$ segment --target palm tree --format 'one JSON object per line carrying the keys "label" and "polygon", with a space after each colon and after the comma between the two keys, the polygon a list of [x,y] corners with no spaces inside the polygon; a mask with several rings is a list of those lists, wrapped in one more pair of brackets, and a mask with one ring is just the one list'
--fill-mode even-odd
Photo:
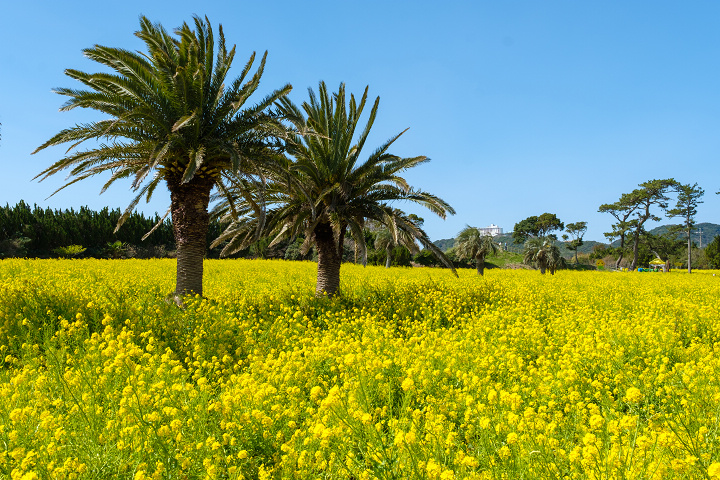
{"label": "palm tree", "polygon": [[557,270],[566,266],[566,263],[560,252],[560,249],[555,244],[551,242],[548,258],[548,270],[553,276]]}
{"label": "palm tree", "polygon": [[384,250],[386,253],[386,260],[385,267],[390,269],[393,249],[398,246],[406,248],[413,254],[419,253],[420,249],[417,244],[415,238],[401,230],[393,230],[389,228],[384,228],[377,232],[374,242],[374,246],[376,250]]}
{"label": "palm tree", "polygon": [[486,255],[496,252],[498,248],[493,240],[492,236],[482,233],[478,228],[474,227],[466,226],[458,235],[455,242],[455,252],[460,259],[474,259],[478,275],[483,275]]}
{"label": "palm tree", "polygon": [[[141,17],[139,30],[135,35],[146,43],[147,53],[137,53],[118,48],[98,46],[84,50],[85,56],[109,68],[113,73],[86,73],[75,70],[65,70],[67,75],[85,85],[89,90],[60,88],[55,91],[70,98],[60,110],[65,111],[78,107],[94,109],[107,115],[106,119],[65,129],[40,146],[36,152],[55,145],[71,143],[69,154],[37,175],[42,180],[69,168],[69,180],[61,189],[91,176],[110,171],[111,176],[100,193],[119,179],[133,178],[132,187],[137,194],[118,221],[116,232],[144,196],[148,199],[163,180],[170,192],[172,221],[177,248],[177,279],[175,298],[179,303],[182,295],[190,293],[202,294],[203,259],[205,254],[209,218],[208,207],[211,190],[216,187],[222,192],[226,191],[224,176],[230,172],[240,176],[251,173],[276,155],[277,135],[282,135],[282,126],[276,115],[268,112],[273,103],[291,90],[290,84],[275,91],[255,105],[245,106],[246,102],[258,87],[264,68],[267,51],[253,75],[246,79],[256,58],[253,54],[238,77],[226,86],[226,78],[235,54],[234,46],[228,52],[221,25],[215,54],[215,39],[209,20],[195,16],[193,29],[185,23],[171,35],[161,26]],[[86,140],[99,140],[98,146],[82,151],[72,150]]]}
{"label": "palm tree", "polygon": [[563,265],[564,261],[560,253],[559,249],[552,240],[546,237],[533,237],[526,241],[524,247],[524,263],[531,264],[540,269],[541,274],[545,274],[548,269],[553,276],[555,271]]}
{"label": "palm tree", "polygon": [[[280,111],[285,117],[294,119],[298,131],[313,131],[311,135],[291,136],[288,149],[293,158],[288,160],[287,169],[274,173],[266,188],[258,190],[252,198],[235,194],[238,204],[235,208],[230,202],[224,202],[215,212],[232,222],[214,244],[229,241],[221,253],[225,255],[243,248],[263,231],[274,236],[273,244],[285,237],[304,236],[303,252],[315,244],[318,254],[317,294],[332,296],[339,290],[342,246],[348,232],[357,244],[365,265],[368,256],[363,231],[366,220],[373,220],[389,228],[395,238],[405,235],[418,241],[452,268],[452,264],[430,240],[425,232],[401,211],[392,207],[389,203],[401,200],[410,201],[424,206],[444,219],[447,213],[454,214],[453,208],[437,196],[411,188],[399,173],[429,160],[423,156],[403,158],[388,153],[388,149],[402,133],[393,137],[360,162],[360,155],[377,114],[379,98],[375,100],[368,120],[359,136],[354,140],[357,126],[367,100],[367,87],[358,103],[352,94],[346,103],[345,88],[341,83],[337,94],[329,95],[325,82],[320,82],[318,94],[309,89],[310,101],[302,103],[302,111],[285,97],[279,101]],[[261,202],[267,206],[267,215],[262,215]]]}

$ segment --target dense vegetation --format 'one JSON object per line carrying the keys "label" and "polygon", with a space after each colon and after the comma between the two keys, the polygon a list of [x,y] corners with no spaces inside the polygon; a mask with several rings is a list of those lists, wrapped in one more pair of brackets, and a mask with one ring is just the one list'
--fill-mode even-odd
{"label": "dense vegetation", "polygon": [[[105,208],[99,211],[94,211],[86,207],[65,210],[41,208],[36,205],[32,207],[22,201],[16,205],[0,207],[0,257],[52,257],[61,256],[57,251],[62,247],[78,245],[86,249],[81,255],[95,257],[132,256],[149,257],[166,255],[175,248],[171,221],[165,220],[161,221],[160,217],[149,218],[140,213],[134,213],[128,217],[121,229],[114,233],[115,227],[122,213],[119,209]],[[216,237],[220,231],[218,225],[207,235]],[[154,232],[146,240],[141,239],[159,222]],[[112,245],[120,241],[120,246]]]}
{"label": "dense vegetation", "polygon": [[0,263],[0,444],[0,475],[9,478],[143,479],[256,478],[342,478],[371,479],[630,478],[705,479],[720,476],[719,412],[720,382],[718,279],[707,273],[662,275],[559,271],[553,278],[530,271],[491,270],[482,277],[463,269],[458,280],[447,270],[343,266],[342,296],[332,299],[314,297],[314,263],[259,260],[206,260],[208,299],[189,299],[182,310],[164,299],[174,289],[172,260],[6,260]]}
{"label": "dense vegetation", "polygon": [[[21,201],[18,205],[0,207],[0,258],[22,257],[39,258],[73,257],[78,258],[160,258],[174,255],[175,246],[171,221],[163,220],[146,239],[141,240],[159,221],[160,217],[149,218],[140,213],[132,213],[117,232],[113,233],[117,221],[122,213],[120,209],[94,211],[85,206],[78,209],[56,210],[29,205]],[[301,235],[292,241],[283,241],[270,247],[271,239],[264,237],[231,257],[236,258],[258,258],[298,260],[313,260],[314,251],[304,254],[299,251],[304,239]],[[719,240],[712,241],[717,225],[702,223],[697,225],[704,230],[704,248],[693,248],[693,264],[700,268],[720,268],[720,256],[715,245]],[[513,244],[505,245],[503,239],[512,243],[511,236],[494,237],[495,242],[507,248],[487,257],[487,268],[514,266],[522,262],[522,245]],[[413,256],[406,247],[396,246],[390,250],[391,266],[408,266],[413,265],[442,266],[431,252],[424,250]],[[595,265],[597,259],[612,258],[613,246],[587,241],[580,249],[581,264]],[[376,237],[382,232],[376,228],[366,228],[365,233],[369,265],[384,265],[387,258],[387,250],[374,248]],[[456,267],[475,268],[473,261],[461,258],[453,249],[454,239],[435,241],[437,246],[445,251]],[[344,244],[343,261],[355,263],[361,262],[351,240]],[[212,220],[208,234],[208,246],[225,228],[216,220]],[[640,259],[646,263],[653,258],[653,253],[641,244]],[[647,232],[657,237],[666,236],[670,227],[662,226]],[[206,251],[206,258],[219,258],[222,245]],[[678,242],[675,257],[680,263],[685,255],[684,245]],[[75,245],[81,247],[81,251],[75,253],[63,249]],[[573,253],[561,246],[561,251],[568,257]]]}
{"label": "dense vegetation", "polygon": [[[22,257],[39,258],[51,258],[71,256],[75,258],[160,258],[174,255],[175,245],[171,222],[167,220],[160,221],[160,217],[149,218],[140,213],[134,213],[128,217],[123,226],[114,233],[115,226],[122,213],[120,209],[94,211],[85,206],[78,209],[56,210],[29,205],[21,201],[18,205],[0,207],[0,258]],[[303,254],[300,250],[304,237],[299,236],[293,240],[282,241],[270,247],[271,238],[264,237],[230,257],[237,258],[282,258],[290,260],[312,260],[315,255],[313,251]],[[438,261],[432,254],[424,251],[414,257],[406,248],[398,246],[391,249],[390,254],[391,266],[410,266],[413,261],[423,265],[437,265]],[[365,232],[369,265],[385,264],[387,250],[374,248],[374,239],[379,233],[377,229],[369,228]],[[349,239],[344,246],[343,261],[359,263],[353,244]],[[208,235],[208,245],[219,236],[224,226],[215,218],[210,224]],[[206,258],[218,258],[225,243],[215,248],[206,250]],[[80,246],[80,251],[72,254],[71,246]],[[157,225],[156,229],[143,241],[144,236]],[[457,266],[465,266],[464,262],[458,262]]]}

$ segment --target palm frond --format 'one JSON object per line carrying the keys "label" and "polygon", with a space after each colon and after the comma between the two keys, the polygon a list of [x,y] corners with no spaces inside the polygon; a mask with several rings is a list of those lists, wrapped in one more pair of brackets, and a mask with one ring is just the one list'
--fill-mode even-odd
{"label": "palm frond", "polygon": [[[268,191],[274,192],[268,202],[275,206],[264,229],[265,234],[272,236],[273,245],[282,238],[297,232],[305,235],[301,251],[307,252],[313,243],[316,227],[321,225],[326,233],[328,225],[333,229],[336,247],[347,229],[353,238],[365,262],[367,254],[363,230],[365,218],[377,221],[386,226],[390,244],[404,245],[413,252],[419,251],[418,243],[424,246],[456,273],[452,264],[440,250],[434,246],[425,232],[411,221],[402,211],[391,206],[395,202],[406,201],[422,205],[441,217],[455,213],[451,206],[440,198],[425,191],[412,188],[399,173],[428,161],[426,156],[402,158],[388,152],[391,146],[406,130],[390,138],[362,161],[360,157],[378,113],[379,97],[374,100],[368,119],[362,129],[358,128],[361,116],[368,100],[368,88],[357,100],[353,94],[347,95],[344,84],[340,84],[336,93],[331,94],[323,81],[317,90],[309,89],[309,99],[298,107],[285,96],[276,101],[278,113],[293,125],[294,129],[287,137],[285,152],[291,157],[281,170],[268,170]],[[236,191],[229,189],[233,199],[245,205],[246,216],[232,221],[237,225],[238,245],[247,237],[247,225],[257,221],[251,202]],[[223,206],[217,210],[226,214],[231,207],[221,200]],[[223,238],[227,239],[232,236],[228,232]]]}
{"label": "palm frond", "polygon": [[[296,134],[281,124],[282,115],[271,108],[291,90],[290,84],[277,89],[253,105],[245,106],[258,87],[267,59],[266,51],[254,72],[255,54],[251,55],[240,75],[226,87],[225,83],[235,54],[235,47],[228,49],[221,25],[216,36],[208,19],[195,16],[192,22],[184,24],[171,35],[162,26],[142,17],[136,36],[144,42],[146,49],[142,52],[98,45],[82,51],[87,58],[105,67],[105,72],[90,73],[70,68],[65,72],[68,77],[80,83],[81,88],[59,88],[54,91],[67,99],[60,109],[86,108],[106,114],[110,118],[63,129],[39,146],[33,154],[55,145],[69,146],[64,156],[34,177],[41,181],[62,171],[70,171],[67,180],[56,192],[86,178],[110,171],[111,175],[104,185],[102,191],[122,179],[133,178],[131,188],[137,192],[131,206],[136,206],[141,197],[149,198],[160,183],[165,182],[171,190],[183,183],[195,182],[199,171],[213,183],[220,181],[226,169],[238,173],[244,168],[252,170],[251,175],[262,175],[264,165],[277,163],[281,150],[280,140]],[[77,147],[90,140],[98,142],[97,146],[79,152]]]}

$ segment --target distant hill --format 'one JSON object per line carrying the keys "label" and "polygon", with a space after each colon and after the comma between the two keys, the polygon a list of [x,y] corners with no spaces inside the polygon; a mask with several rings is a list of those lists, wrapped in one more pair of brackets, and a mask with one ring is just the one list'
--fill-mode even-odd
{"label": "distant hill", "polygon": [[[578,254],[588,254],[592,252],[595,245],[607,245],[607,243],[594,241],[590,240],[591,241],[585,240],[578,250]],[[561,251],[563,255],[566,255],[566,252],[571,255],[574,255],[575,252],[563,247]]]}
{"label": "distant hill", "polygon": [[437,246],[441,251],[445,252],[454,246],[455,241],[454,237],[450,239],[443,239],[434,241],[433,244]]}
{"label": "distant hill", "polygon": [[[691,235],[691,239],[695,244],[704,248],[713,240],[715,236],[720,235],[720,225],[704,222],[696,225]],[[661,235],[667,233],[670,228],[675,225],[669,224],[667,225],[662,225],[649,230],[649,233],[656,235]],[[619,246],[619,240],[615,240],[612,244],[612,246]],[[702,235],[699,233],[702,229]]]}
{"label": "distant hill", "polygon": [[[694,230],[691,234],[691,240],[699,246],[704,247],[708,245],[717,235],[720,235],[720,225],[704,222],[695,225]],[[672,225],[663,225],[650,230],[649,232],[655,235],[661,235],[667,232]]]}
{"label": "distant hill", "polygon": [[[700,246],[704,247],[713,240],[715,236],[720,235],[720,225],[706,222],[697,224],[691,236],[693,242]],[[524,245],[513,243],[512,233],[495,236],[494,238],[496,242],[502,244],[507,244],[508,250],[513,251],[521,251]],[[590,253],[595,245],[608,245],[608,243],[589,240],[585,240],[583,244],[579,249],[579,253]],[[455,240],[451,238],[438,240],[433,243],[437,246],[444,252],[454,246]],[[653,234],[658,235],[666,233],[673,224],[659,226],[649,231]],[[562,245],[560,250],[565,257],[574,253],[567,249]],[[620,243],[616,241],[611,245],[616,246]],[[702,230],[702,246],[701,243],[701,237],[700,230]]]}

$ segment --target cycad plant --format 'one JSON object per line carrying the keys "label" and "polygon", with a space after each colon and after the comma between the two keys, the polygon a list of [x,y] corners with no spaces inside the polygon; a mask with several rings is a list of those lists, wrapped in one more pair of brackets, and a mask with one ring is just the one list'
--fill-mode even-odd
{"label": "cycad plant", "polygon": [[[225,255],[243,248],[250,243],[260,230],[273,236],[275,243],[284,237],[305,236],[304,251],[315,245],[318,253],[318,273],[316,291],[318,295],[334,296],[339,289],[342,248],[346,234],[353,237],[365,264],[367,255],[363,229],[367,220],[373,220],[396,232],[395,237],[405,235],[420,242],[452,269],[452,264],[430,240],[425,232],[400,210],[390,205],[400,200],[421,204],[443,218],[455,212],[445,201],[429,193],[411,188],[400,173],[428,161],[424,156],[402,158],[387,152],[402,133],[393,137],[362,160],[360,156],[377,114],[379,98],[375,100],[366,123],[356,139],[356,129],[367,101],[368,91],[367,87],[359,101],[351,94],[348,102],[343,83],[336,94],[329,94],[325,82],[320,82],[318,95],[310,88],[310,99],[299,108],[286,98],[279,100],[280,110],[284,117],[295,119],[295,130],[313,132],[302,136],[291,136],[288,150],[292,158],[288,159],[287,169],[276,172],[266,188],[257,190],[253,199],[242,195],[242,188],[234,195],[237,205],[226,202],[218,209],[218,213],[233,221],[215,243],[228,242],[223,251]],[[261,201],[267,206],[267,216],[262,215]]]}
{"label": "cycad plant", "polygon": [[[65,74],[85,85],[86,91],[60,87],[56,92],[70,98],[60,110],[65,111],[80,107],[99,111],[109,118],[65,129],[40,146],[35,152],[59,144],[71,143],[66,156],[37,175],[41,180],[64,170],[70,170],[69,180],[61,189],[91,176],[107,172],[111,174],[102,191],[119,179],[132,178],[132,188],[137,194],[117,223],[118,229],[143,197],[149,199],[160,184],[165,183],[170,192],[170,209],[177,248],[177,271],[176,300],[188,293],[202,294],[203,259],[205,254],[209,218],[208,207],[211,190],[217,186],[220,192],[226,192],[223,176],[230,172],[237,176],[249,175],[276,157],[277,135],[282,135],[282,125],[268,107],[291,90],[290,84],[275,91],[255,105],[247,106],[248,98],[257,90],[264,68],[267,51],[254,73],[248,77],[255,59],[253,54],[238,77],[226,84],[227,76],[235,54],[235,47],[227,50],[222,26],[216,43],[209,19],[194,18],[194,29],[185,23],[172,34],[141,16],[139,31],[135,34],[146,44],[147,52],[141,53],[98,45],[83,51],[85,56],[107,67],[112,73],[88,73],[68,69]],[[98,144],[86,150],[76,150],[77,145],[88,140],[97,140]]]}
{"label": "cycad plant", "polygon": [[564,262],[559,249],[552,240],[546,237],[535,237],[527,240],[524,245],[524,263],[534,266],[540,270],[541,274],[545,274],[546,270],[554,275],[555,271],[563,266]]}
{"label": "cycad plant", "polygon": [[[381,228],[377,233],[374,242],[374,246],[376,250],[383,250],[386,254],[386,260],[385,267],[390,269],[392,258],[392,253],[395,248],[399,246],[408,249],[412,255],[421,252],[417,244],[415,237],[398,228],[393,221],[390,227]],[[404,217],[404,213],[400,211],[396,212],[397,217]]]}
{"label": "cycad plant", "polygon": [[488,254],[495,253],[498,248],[497,244],[493,241],[493,237],[482,232],[477,227],[466,226],[458,235],[455,241],[455,252],[459,259],[463,259],[474,260],[476,266],[477,274],[483,276],[485,265],[485,258]]}

